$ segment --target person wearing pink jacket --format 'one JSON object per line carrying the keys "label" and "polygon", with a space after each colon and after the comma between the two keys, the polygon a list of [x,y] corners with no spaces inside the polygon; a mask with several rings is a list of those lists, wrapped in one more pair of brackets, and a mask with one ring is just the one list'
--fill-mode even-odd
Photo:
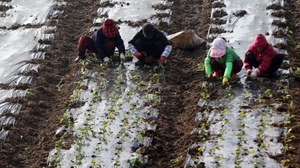
{"label": "person wearing pink jacket", "polygon": [[[244,63],[245,68],[247,72],[251,79],[256,79],[257,76],[261,74],[265,74],[271,77],[277,77],[280,75],[278,71],[278,70],[281,65],[283,61],[283,55],[278,53],[273,47],[272,45],[268,43],[264,35],[260,34],[258,34],[255,38],[253,42],[248,48],[245,54]],[[251,69],[254,67],[254,70]]]}

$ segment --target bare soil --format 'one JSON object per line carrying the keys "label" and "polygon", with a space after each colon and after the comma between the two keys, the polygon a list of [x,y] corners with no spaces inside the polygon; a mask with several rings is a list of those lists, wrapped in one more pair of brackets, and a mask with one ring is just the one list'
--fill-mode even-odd
{"label": "bare soil", "polygon": [[[31,75],[34,79],[34,83],[16,86],[16,89],[28,89],[32,94],[28,95],[23,99],[19,98],[7,100],[16,103],[23,103],[22,109],[19,114],[12,114],[8,113],[3,115],[16,117],[16,122],[14,126],[2,126],[2,128],[10,131],[6,141],[0,143],[0,167],[13,168],[29,167],[34,168],[47,167],[47,158],[50,151],[55,148],[55,142],[60,138],[55,136],[55,132],[61,125],[59,120],[64,112],[71,107],[77,107],[81,105],[70,101],[70,96],[77,86],[75,82],[79,80],[77,73],[82,65],[73,61],[77,55],[76,49],[77,41],[81,35],[91,35],[89,29],[93,26],[100,26],[100,24],[93,25],[93,19],[98,17],[96,12],[99,7],[115,5],[110,3],[101,4],[97,1],[91,0],[67,0],[67,6],[63,9],[65,14],[54,17],[60,22],[50,21],[49,26],[56,26],[55,39],[51,42],[51,48],[46,51],[46,58],[42,60],[32,60],[28,63],[41,64],[38,72],[24,72],[23,75]],[[191,142],[201,141],[198,135],[189,134],[193,128],[202,125],[199,121],[195,122],[196,113],[203,111],[205,107],[201,107],[196,104],[200,98],[201,85],[206,76],[199,74],[190,74],[186,72],[204,60],[207,48],[205,43],[195,50],[184,50],[174,47],[167,64],[161,92],[162,101],[157,107],[160,111],[158,119],[156,119],[157,129],[152,135],[154,140],[149,147],[142,147],[142,153],[148,156],[148,162],[138,167],[156,168],[183,167],[186,158],[187,150]],[[172,19],[170,25],[161,22],[156,27],[170,34],[189,29],[194,30],[198,36],[210,41],[212,39],[206,39],[208,29],[211,22],[210,17],[213,0],[175,0],[172,9]],[[272,157],[278,161],[289,159],[291,161],[285,164],[291,168],[298,168],[300,164],[300,117],[299,113],[300,105],[300,97],[299,82],[291,79],[290,88],[291,99],[285,99],[279,94],[263,103],[267,105],[275,100],[282,102],[282,106],[277,111],[287,110],[294,117],[288,127],[292,128],[293,140],[287,144],[291,147],[286,153]],[[283,23],[273,22],[281,26],[288,26],[288,35],[277,33],[288,38],[286,59],[291,62],[287,65],[282,65],[287,68],[291,66],[300,67],[300,10],[300,2],[296,0],[286,0],[284,9],[287,22]],[[218,95],[215,88],[208,88],[213,100],[223,96]],[[130,22],[131,25],[142,25],[145,21],[137,23]],[[178,162],[170,162],[170,159],[180,158]],[[2,89],[13,88],[9,86],[1,86]],[[61,85],[61,91],[58,91],[57,85]],[[196,151],[189,150],[192,156]],[[197,167],[206,167],[203,163]],[[163,5],[156,8],[165,8]]]}

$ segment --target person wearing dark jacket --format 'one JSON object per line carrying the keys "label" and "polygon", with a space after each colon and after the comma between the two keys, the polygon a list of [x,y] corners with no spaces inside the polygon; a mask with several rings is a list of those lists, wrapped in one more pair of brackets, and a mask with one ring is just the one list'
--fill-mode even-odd
{"label": "person wearing dark jacket", "polygon": [[139,32],[137,32],[133,39],[128,42],[130,51],[139,61],[135,64],[146,64],[150,65],[158,61],[159,62],[165,63],[167,58],[170,53],[172,49],[171,43],[170,42],[166,37],[163,32],[162,32],[155,28],[152,24],[148,23],[146,23]]}
{"label": "person wearing dark jacket", "polygon": [[[251,79],[256,79],[257,76],[264,73],[265,74],[269,75],[271,77],[277,77],[280,75],[278,71],[278,70],[281,65],[283,61],[284,56],[276,51],[271,44],[268,43],[264,35],[260,34],[258,34],[255,38],[253,42],[248,48],[245,54],[244,62],[245,68],[247,72]],[[253,66],[256,69],[252,70]]]}
{"label": "person wearing dark jacket", "polygon": [[80,60],[81,59],[85,59],[85,53],[87,49],[91,52],[95,53],[98,59],[100,60],[100,59],[105,62],[109,62],[110,61],[110,57],[114,54],[115,48],[118,48],[119,53],[121,60],[125,60],[125,49],[124,42],[120,35],[117,27],[112,19],[106,19],[103,24],[99,29],[95,31],[92,37],[93,38],[86,36],[81,36],[79,40],[77,48],[78,52],[78,56],[75,60],[76,62]]}

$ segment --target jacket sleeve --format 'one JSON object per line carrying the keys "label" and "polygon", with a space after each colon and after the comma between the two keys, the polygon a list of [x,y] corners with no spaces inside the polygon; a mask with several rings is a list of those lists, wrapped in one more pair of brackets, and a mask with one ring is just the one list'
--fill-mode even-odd
{"label": "jacket sleeve", "polygon": [[104,34],[102,37],[102,29],[99,29],[99,30],[95,32],[94,41],[95,39],[95,47],[100,56],[101,59],[103,59],[106,55],[105,51],[103,47],[104,42],[105,38],[104,40]]}
{"label": "jacket sleeve", "polygon": [[164,50],[161,56],[163,56],[167,58],[170,53],[172,49],[172,46],[171,45],[167,45]]}
{"label": "jacket sleeve", "polygon": [[212,49],[209,50],[204,62],[205,69],[205,73],[208,74],[212,74],[212,68],[210,62],[211,62],[210,51]]}
{"label": "jacket sleeve", "polygon": [[226,57],[225,68],[224,77],[226,77],[230,78],[233,66],[233,61],[234,55],[233,57],[234,52],[233,50],[227,47],[226,52],[227,52]]}
{"label": "jacket sleeve", "polygon": [[118,49],[120,55],[122,53],[125,54],[125,49],[124,42],[119,33],[116,38],[116,46]]}
{"label": "jacket sleeve", "polygon": [[272,60],[277,53],[270,44],[269,44],[266,50],[264,51],[263,51],[262,55],[262,59],[261,63],[258,67],[258,68],[260,72],[260,73],[264,73],[269,67],[272,61]]}
{"label": "jacket sleeve", "polygon": [[246,55],[248,52],[252,52],[254,55],[253,51],[253,47],[254,48],[252,44],[248,47],[248,48],[244,55],[244,59],[243,63],[244,61],[244,66],[246,70],[250,70],[249,69],[251,70],[252,69],[252,65],[251,65],[246,57]]}
{"label": "jacket sleeve", "polygon": [[232,70],[233,64],[234,63],[230,61],[226,61],[225,66],[224,78],[225,77],[226,77],[230,78]]}
{"label": "jacket sleeve", "polygon": [[265,55],[263,58],[262,62],[258,67],[258,68],[260,72],[260,73],[264,73],[269,67],[273,58],[273,56],[272,56],[268,54],[269,55]]}
{"label": "jacket sleeve", "polygon": [[134,37],[129,41],[128,42],[129,51],[133,54],[136,52],[137,52],[137,50],[134,45],[135,45],[136,40],[141,37],[140,36],[141,31],[137,32],[139,33],[136,33]]}

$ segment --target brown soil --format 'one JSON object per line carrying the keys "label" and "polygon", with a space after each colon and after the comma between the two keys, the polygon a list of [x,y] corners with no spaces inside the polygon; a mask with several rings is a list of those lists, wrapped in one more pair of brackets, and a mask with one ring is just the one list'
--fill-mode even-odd
{"label": "brown soil", "polygon": [[244,10],[239,10],[235,12],[234,15],[237,16],[242,17],[246,14],[248,13]]}
{"label": "brown soil", "polygon": [[[3,114],[7,116],[16,116],[16,122],[14,126],[6,126],[2,128],[10,131],[6,141],[0,143],[0,167],[16,168],[27,167],[36,168],[47,167],[47,158],[50,151],[55,147],[55,142],[60,138],[55,136],[55,132],[61,125],[59,120],[64,112],[71,107],[77,107],[81,104],[76,104],[70,101],[70,96],[77,86],[75,82],[80,78],[75,74],[80,70],[81,65],[73,61],[76,57],[76,47],[78,38],[82,35],[90,35],[89,29],[93,26],[93,19],[97,17],[97,8],[101,6],[111,6],[115,4],[101,4],[97,1],[91,0],[67,0],[68,4],[64,10],[64,14],[53,19],[59,19],[59,23],[51,20],[48,25],[56,25],[55,39],[51,42],[51,48],[47,50],[45,60],[33,60],[29,62],[41,64],[38,72],[27,72],[35,79],[32,85],[24,84],[17,87],[19,89],[28,89],[32,94],[28,95],[23,99],[13,99],[8,101],[24,104],[19,114]],[[206,52],[206,45],[205,44],[192,51],[187,51],[174,47],[167,64],[161,92],[162,101],[157,107],[160,111],[157,123],[157,129],[153,134],[153,143],[148,147],[142,147],[142,153],[148,156],[148,162],[139,167],[156,168],[167,168],[171,167],[182,168],[186,158],[187,150],[191,142],[200,141],[199,135],[190,135],[192,128],[201,126],[201,121],[195,122],[195,113],[204,111],[206,107],[201,107],[196,104],[200,98],[201,85],[204,79],[204,75],[196,74],[190,74],[186,72],[198,63],[203,62]],[[197,35],[205,39],[209,26],[212,22],[210,18],[213,0],[204,1],[194,0],[175,0],[172,9],[172,19],[169,27],[164,23],[158,24],[158,28],[171,34],[187,29],[195,30]],[[285,164],[291,168],[298,168],[300,164],[300,112],[300,93],[298,81],[290,80],[290,89],[291,99],[285,99],[279,94],[273,96],[283,104],[277,111],[286,110],[294,117],[288,127],[292,128],[293,139],[288,143],[291,148],[286,153],[272,157],[278,161],[289,159],[291,161]],[[300,3],[295,0],[286,0],[285,15],[287,19],[286,23],[273,22],[283,26],[288,26],[289,32],[287,49],[289,54],[285,57],[290,61],[290,66],[300,66],[299,49],[300,37],[300,15],[299,11]],[[217,94],[216,89],[208,87],[212,98],[215,99],[222,96]],[[194,148],[188,152],[192,155],[197,155]],[[178,162],[171,162],[169,160],[179,158]],[[130,23],[134,25],[140,25],[144,22]],[[272,103],[272,99],[268,99],[265,104]],[[58,91],[57,85],[61,85],[61,91]],[[206,167],[203,163],[196,167]],[[50,43],[49,41],[40,41],[44,43]],[[11,88],[6,85],[1,88]]]}

